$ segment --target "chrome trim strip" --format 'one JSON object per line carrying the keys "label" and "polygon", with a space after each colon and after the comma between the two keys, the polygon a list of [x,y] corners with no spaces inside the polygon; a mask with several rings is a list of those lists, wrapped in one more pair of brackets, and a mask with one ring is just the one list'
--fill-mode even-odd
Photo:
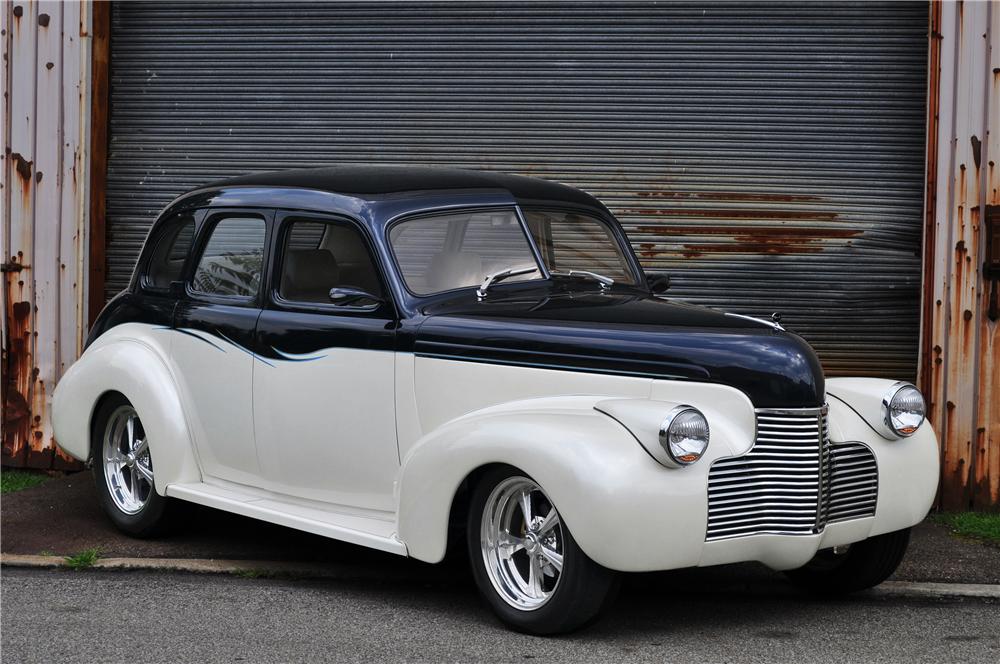
{"label": "chrome trim strip", "polygon": [[724,312],[724,315],[760,323],[768,326],[777,331],[785,331],[785,328],[775,321],[763,319],[751,316],[728,312]]}

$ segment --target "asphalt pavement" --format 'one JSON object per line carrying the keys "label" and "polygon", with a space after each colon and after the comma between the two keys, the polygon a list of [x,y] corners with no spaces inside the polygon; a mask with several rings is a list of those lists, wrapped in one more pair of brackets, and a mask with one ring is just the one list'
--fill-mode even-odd
{"label": "asphalt pavement", "polygon": [[[34,488],[5,495],[0,503],[0,548],[4,554],[34,554],[69,555],[94,548],[104,557],[240,560],[316,563],[327,567],[336,576],[355,576],[362,570],[372,576],[389,578],[411,574],[412,561],[302,532],[195,505],[185,505],[186,514],[179,527],[168,536],[147,540],[131,539],[117,531],[99,507],[89,471],[55,479]],[[892,580],[918,582],[1000,584],[1000,547],[953,537],[945,526],[927,522],[915,528],[907,556]],[[738,582],[742,580],[783,583],[783,576],[758,564],[714,568],[708,575]],[[430,575],[438,571],[426,566]]]}
{"label": "asphalt pavement", "polygon": [[861,597],[837,601],[792,596],[673,592],[667,582],[628,584],[604,620],[585,631],[560,638],[540,638],[511,633],[496,622],[461,575],[386,581],[361,580],[310,581],[161,573],[4,569],[2,583],[2,655],[4,664],[27,662],[424,662],[521,662],[533,660],[560,662],[909,662],[1000,662],[1000,604],[986,600],[890,600]]}
{"label": "asphalt pavement", "polygon": [[[0,658],[4,662],[263,662],[330,661],[520,661],[535,659],[580,662],[653,661],[689,662],[889,662],[1000,661],[1000,600],[909,592],[868,592],[840,600],[818,600],[794,590],[782,575],[755,563],[625,576],[622,594],[603,620],[586,631],[566,637],[545,639],[515,634],[504,629],[482,605],[461,557],[435,566],[192,505],[182,526],[170,537],[139,541],[118,534],[97,506],[89,474],[77,474],[4,497],[0,509],[0,547],[7,561],[12,554],[48,554],[52,560],[95,547],[105,559],[116,556],[131,560],[245,561],[241,574],[193,574],[173,572],[2,568],[0,577]],[[997,584],[1000,580],[1000,548],[954,537],[942,526],[926,522],[915,529],[909,553],[892,580],[901,587],[918,583]],[[303,564],[321,576],[273,576],[282,564]]]}

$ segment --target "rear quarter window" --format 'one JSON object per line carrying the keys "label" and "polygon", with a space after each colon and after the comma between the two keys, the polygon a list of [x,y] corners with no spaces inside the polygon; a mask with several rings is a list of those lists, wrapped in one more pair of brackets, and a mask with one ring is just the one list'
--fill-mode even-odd
{"label": "rear quarter window", "polygon": [[195,221],[193,213],[184,213],[164,223],[152,239],[153,249],[140,283],[147,289],[167,291],[171,283],[181,279],[184,266],[190,252],[195,234]]}

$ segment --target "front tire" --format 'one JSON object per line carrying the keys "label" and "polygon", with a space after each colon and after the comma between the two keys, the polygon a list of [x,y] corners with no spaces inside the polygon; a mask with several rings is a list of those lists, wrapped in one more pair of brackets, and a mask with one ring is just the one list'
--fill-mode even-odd
{"label": "front tire", "polygon": [[873,537],[848,546],[845,551],[838,551],[839,547],[820,551],[811,561],[801,568],[786,571],[786,575],[794,584],[811,592],[824,595],[840,595],[867,589],[876,586],[891,576],[904,558],[910,538],[910,529],[898,531]]}
{"label": "front tire", "polygon": [[95,415],[91,433],[93,465],[92,470],[101,506],[118,529],[132,536],[142,538],[155,536],[166,530],[172,506],[171,501],[156,492],[153,482],[153,463],[144,428],[134,407],[123,395],[115,394],[105,399]]}
{"label": "front tire", "polygon": [[473,575],[480,592],[495,614],[507,625],[519,631],[540,635],[570,632],[593,622],[613,598],[618,586],[617,574],[595,563],[579,547],[555,507],[538,484],[514,467],[504,466],[490,472],[482,478],[473,491],[468,520],[468,546]]}

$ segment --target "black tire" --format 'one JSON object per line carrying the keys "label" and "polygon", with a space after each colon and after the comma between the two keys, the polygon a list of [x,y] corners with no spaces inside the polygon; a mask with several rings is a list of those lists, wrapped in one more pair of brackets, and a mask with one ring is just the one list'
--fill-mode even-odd
{"label": "black tire", "polygon": [[825,595],[840,595],[863,590],[876,586],[891,576],[904,558],[910,538],[910,530],[906,529],[881,535],[850,545],[846,552],[838,554],[832,549],[821,550],[811,561],[801,568],[786,571],[786,575],[795,585],[814,593]]}
{"label": "black tire", "polygon": [[93,419],[91,433],[92,471],[100,504],[110,519],[119,530],[133,537],[140,538],[149,538],[161,535],[168,531],[173,522],[172,517],[176,509],[173,501],[158,494],[150,486],[145,503],[136,513],[128,513],[119,508],[112,496],[110,482],[106,472],[103,454],[104,436],[111,417],[123,407],[132,407],[131,403],[121,394],[113,394],[103,400]]}
{"label": "black tire", "polygon": [[487,501],[495,488],[508,479],[523,478],[532,481],[526,474],[510,466],[499,466],[483,476],[472,491],[468,517],[467,538],[470,563],[475,581],[481,594],[494,613],[508,626],[518,631],[538,635],[550,635],[570,632],[592,624],[613,601],[619,586],[618,574],[594,562],[580,549],[566,525],[561,523],[562,571],[549,599],[541,606],[532,610],[519,609],[507,602],[498,592],[491,580],[480,539],[481,528]]}

